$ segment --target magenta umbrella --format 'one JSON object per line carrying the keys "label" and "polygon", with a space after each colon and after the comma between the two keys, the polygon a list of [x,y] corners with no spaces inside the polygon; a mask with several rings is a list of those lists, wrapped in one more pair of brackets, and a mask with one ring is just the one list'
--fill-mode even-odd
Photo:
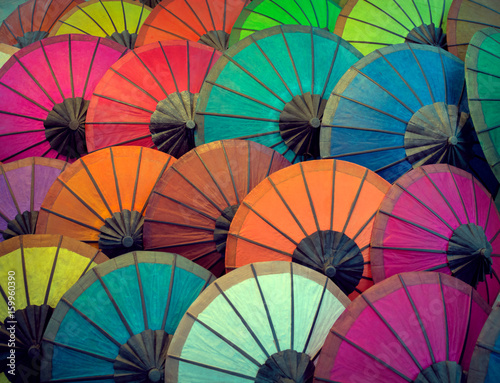
{"label": "magenta umbrella", "polygon": [[491,305],[494,301],[500,289],[500,236],[500,216],[490,195],[483,185],[469,173],[447,164],[423,166],[410,171],[395,182],[382,201],[374,223],[371,242],[371,261],[373,278],[376,283],[397,273],[409,271],[437,271],[452,275],[475,287],[483,298]]}
{"label": "magenta umbrella", "polygon": [[32,44],[13,55],[0,71],[0,161],[8,162],[34,156],[64,159],[70,161],[87,153],[85,139],[84,124],[90,97],[95,87],[108,68],[127,51],[127,48],[107,39],[82,35],[62,35],[41,40]]}

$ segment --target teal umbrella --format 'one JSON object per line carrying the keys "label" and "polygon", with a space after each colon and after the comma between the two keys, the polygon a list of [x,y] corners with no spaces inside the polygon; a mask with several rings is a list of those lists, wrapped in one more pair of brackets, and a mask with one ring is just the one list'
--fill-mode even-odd
{"label": "teal umbrella", "polygon": [[198,126],[197,137],[197,144],[230,138],[249,139],[273,148],[292,162],[319,156],[319,132],[324,108],[328,97],[339,79],[350,66],[363,56],[348,43],[337,36],[321,29],[296,25],[283,25],[256,32],[240,41],[225,52],[213,67],[201,89],[195,120]]}

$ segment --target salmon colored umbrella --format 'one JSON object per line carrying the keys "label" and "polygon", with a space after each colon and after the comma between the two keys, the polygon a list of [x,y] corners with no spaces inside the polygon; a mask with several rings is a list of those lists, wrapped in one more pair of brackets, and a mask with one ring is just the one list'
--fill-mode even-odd
{"label": "salmon colored umbrella", "polygon": [[371,243],[371,260],[374,281],[379,282],[395,274],[407,271],[437,271],[452,275],[473,286],[491,306],[500,291],[500,216],[490,195],[480,183],[469,173],[448,165],[441,164],[423,166],[412,170],[394,183],[381,204],[375,220]]}
{"label": "salmon colored umbrella", "polygon": [[147,203],[155,185],[165,170],[176,161],[172,156],[148,148],[128,146],[126,147],[115,147],[92,153],[80,159],[67,168],[57,179],[48,192],[40,210],[36,233],[61,233],[88,243],[103,250],[110,258],[137,249],[142,249],[143,239],[142,230]]}
{"label": "salmon colored umbrella", "polygon": [[282,0],[254,0],[244,8],[234,24],[232,32],[229,41],[230,46],[257,31],[283,24],[302,25],[311,26],[325,29],[333,32],[337,18],[342,8],[335,0],[298,0],[294,1]]}
{"label": "salmon colored umbrella", "polygon": [[150,13],[152,9],[139,2],[131,0],[90,0],[90,1],[74,7],[57,21],[49,36],[55,36],[65,34],[83,34],[108,38],[128,48],[132,49],[141,45],[136,42],[138,32],[144,22]]}
{"label": "salmon colored umbrella", "polygon": [[139,33],[137,44],[143,45],[158,41],[173,40],[188,40],[205,44],[222,52],[227,49],[229,36],[234,23],[242,10],[252,0],[163,0],[154,9],[144,23]]}
{"label": "salmon colored umbrella", "polygon": [[[88,245],[68,237],[57,235],[22,235],[0,243],[0,267],[3,277],[0,283],[0,372],[5,373],[7,378],[14,382],[39,382],[42,337],[54,309],[61,298],[72,285],[90,269],[108,259],[103,253]],[[14,350],[14,366],[9,367],[7,358],[10,354]],[[0,381],[6,379],[0,375]],[[7,371],[14,371],[14,376]]]}
{"label": "salmon colored umbrella", "polygon": [[204,45],[187,41],[169,41],[153,43],[130,52],[112,66],[99,83],[90,102],[85,126],[88,150],[92,151],[112,145],[139,145],[157,148],[178,158],[194,147],[194,110],[201,86],[212,66],[220,56],[220,53]]}
{"label": "salmon colored umbrella", "polygon": [[466,54],[469,43],[475,33],[481,29],[488,27],[493,27],[500,28],[500,3],[495,0],[454,0],[451,5],[448,15],[448,51],[465,61]]}
{"label": "salmon colored umbrella", "polygon": [[322,29],[296,25],[280,25],[253,34],[227,50],[210,72],[200,92],[200,100],[196,108],[197,142],[201,143],[230,138],[249,139],[273,148],[292,162],[319,157],[319,143],[320,125],[326,103],[332,90],[346,70],[363,56],[349,44],[337,36]]}
{"label": "salmon colored umbrella", "polygon": [[34,234],[39,210],[44,198],[52,184],[58,176],[66,167],[67,163],[60,160],[37,157],[32,157],[5,164],[0,164],[0,194],[2,197],[0,200],[0,232],[2,235],[0,241],[19,235],[26,234]]}
{"label": "salmon colored umbrella", "polygon": [[466,64],[466,81],[472,120],[485,155],[496,177],[500,182],[500,75],[500,29],[492,28],[487,28],[479,31],[474,35],[467,51]]}
{"label": "salmon colored umbrella", "polygon": [[344,75],[330,97],[325,109],[320,136],[321,156],[355,162],[376,172],[392,183],[410,169],[426,164],[447,163],[469,171],[484,184],[493,195],[497,194],[499,187],[482,152],[469,113],[464,77],[464,63],[453,55],[439,48],[425,45],[402,44],[380,49],[361,59]]}
{"label": "salmon colored umbrella", "polygon": [[249,263],[273,260],[291,261],[300,263],[325,274],[347,295],[352,298],[372,285],[369,250],[370,237],[375,214],[390,185],[387,181],[365,168],[348,162],[331,160],[317,160],[297,164],[275,173],[264,180],[244,199],[234,218],[229,231],[227,247],[226,267],[230,270]]}
{"label": "salmon colored umbrella", "polygon": [[167,356],[165,382],[213,383],[222,382],[311,382],[315,367],[312,361],[319,352],[329,329],[349,303],[348,298],[329,279],[314,271],[302,266],[286,262],[266,262],[247,265],[220,278],[205,290],[186,312],[172,340]]}
{"label": "salmon colored umbrella", "polygon": [[487,320],[479,336],[472,356],[468,378],[468,383],[493,383],[499,381],[500,377],[500,306],[495,306]]}
{"label": "salmon colored umbrella", "polygon": [[63,297],[54,312],[43,338],[42,381],[60,381],[71,382],[90,381],[131,382],[162,382],[166,354],[171,339],[184,313],[198,296],[215,278],[210,272],[176,254],[152,252],[134,252],[119,257],[94,268],[76,283]]}
{"label": "salmon colored umbrella", "polygon": [[84,126],[86,112],[92,92],[97,83],[111,65],[124,54],[126,48],[109,40],[90,36],[74,35],[66,35],[45,39],[34,43],[16,53],[0,70],[0,137],[0,161],[7,162],[35,156],[73,160],[86,153]]}
{"label": "salmon colored umbrella", "polygon": [[36,41],[38,41],[48,36],[56,21],[75,6],[84,2],[83,0],[29,0],[21,5],[5,19],[0,27],[0,42],[22,48]]}
{"label": "salmon colored umbrella", "polygon": [[200,146],[187,153],[168,170],[155,188],[146,212],[144,235],[144,244],[146,249],[172,251],[180,254],[198,263],[219,276],[224,272],[224,259],[227,233],[232,219],[244,197],[262,180],[270,174],[291,164],[275,151],[256,143],[236,140],[214,142]]}
{"label": "salmon colored umbrella", "polygon": [[0,68],[6,63],[11,56],[19,50],[18,48],[13,47],[13,46],[2,43],[0,43]]}
{"label": "salmon colored umbrella", "polygon": [[368,290],[352,302],[332,327],[321,352],[316,370],[314,382],[357,382],[386,383],[413,382],[418,383],[445,382],[456,383],[465,381],[475,343],[491,309],[475,290],[458,279],[439,273],[414,272],[396,275]]}
{"label": "salmon colored umbrella", "polygon": [[406,42],[429,45],[446,48],[447,14],[453,0],[418,0],[408,1],[380,0],[376,2],[368,0],[349,0],[340,13],[334,32],[350,43],[364,55],[383,47]]}

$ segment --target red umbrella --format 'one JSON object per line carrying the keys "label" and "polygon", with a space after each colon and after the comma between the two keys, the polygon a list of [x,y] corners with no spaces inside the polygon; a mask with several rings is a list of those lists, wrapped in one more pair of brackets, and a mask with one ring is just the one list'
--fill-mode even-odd
{"label": "red umbrella", "polygon": [[375,285],[353,301],[334,324],[324,344],[315,373],[315,382],[358,382],[385,383],[414,382],[418,383],[433,382],[460,382],[469,367],[472,353],[479,334],[491,310],[489,306],[472,287],[455,278],[439,273],[402,273]]}
{"label": "red umbrella", "polygon": [[46,39],[36,42],[14,54],[0,70],[0,161],[6,162],[33,156],[39,156],[69,160],[79,157],[86,152],[84,125],[85,117],[90,97],[97,83],[109,67],[128,50],[124,47],[107,39],[90,36],[78,35],[64,35]]}
{"label": "red umbrella", "polygon": [[136,49],[130,52],[112,66],[103,77],[94,92],[88,110],[86,124],[87,150],[92,151],[114,145],[140,145],[148,147],[155,147],[174,156],[179,157],[194,147],[194,110],[200,89],[209,70],[219,57],[221,53],[207,46],[187,41],[169,41],[153,43]]}

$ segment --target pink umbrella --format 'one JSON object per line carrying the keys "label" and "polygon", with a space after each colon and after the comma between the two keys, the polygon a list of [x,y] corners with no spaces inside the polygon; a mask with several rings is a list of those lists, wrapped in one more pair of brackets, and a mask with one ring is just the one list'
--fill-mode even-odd
{"label": "pink umbrella", "polygon": [[437,271],[452,275],[475,287],[491,306],[500,289],[500,280],[498,276],[500,269],[500,216],[490,195],[481,183],[470,174],[458,168],[444,164],[420,166],[407,173],[395,182],[383,200],[374,222],[371,243],[371,261],[373,278],[376,283],[397,273],[408,271]]}
{"label": "pink umbrella", "polygon": [[89,100],[97,83],[111,65],[128,50],[124,47],[107,39],[90,36],[78,35],[63,35],[42,40],[34,43],[14,54],[0,70],[0,161],[7,162],[35,156],[73,160],[86,153],[84,123]]}

